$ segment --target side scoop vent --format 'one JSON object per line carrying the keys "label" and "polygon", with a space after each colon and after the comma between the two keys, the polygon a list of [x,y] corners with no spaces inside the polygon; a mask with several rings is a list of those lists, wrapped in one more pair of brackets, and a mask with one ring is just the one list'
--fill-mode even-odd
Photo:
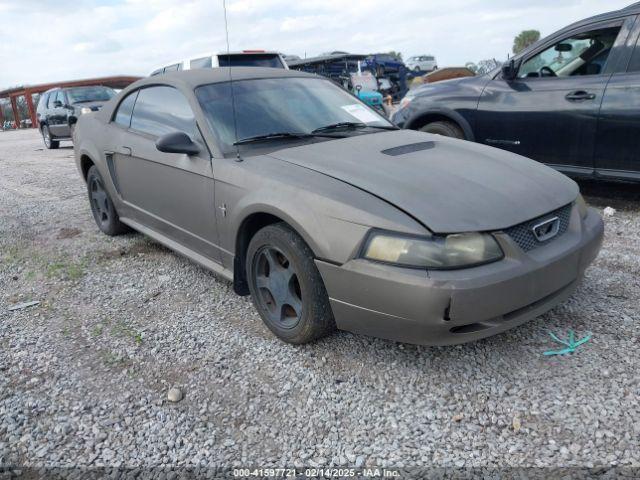
{"label": "side scoop vent", "polygon": [[395,147],[381,151],[381,153],[391,156],[398,156],[416,152],[431,149],[435,147],[435,142],[431,141],[427,141]]}

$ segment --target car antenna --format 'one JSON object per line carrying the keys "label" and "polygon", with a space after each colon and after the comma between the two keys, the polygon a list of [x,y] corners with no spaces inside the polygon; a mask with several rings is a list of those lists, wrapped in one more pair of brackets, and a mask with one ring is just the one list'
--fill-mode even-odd
{"label": "car antenna", "polygon": [[229,77],[229,82],[231,93],[232,114],[233,118],[235,141],[236,145],[236,161],[241,163],[242,159],[240,153],[239,145],[237,145],[237,141],[239,140],[238,135],[237,121],[236,116],[235,99],[231,66],[230,55],[230,48],[228,26],[227,15],[226,0],[223,0],[224,19],[225,27],[226,40],[227,52],[227,58]]}

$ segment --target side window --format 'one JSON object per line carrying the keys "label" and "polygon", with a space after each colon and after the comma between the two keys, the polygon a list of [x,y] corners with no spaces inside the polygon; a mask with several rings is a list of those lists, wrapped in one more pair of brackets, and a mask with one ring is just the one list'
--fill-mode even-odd
{"label": "side window", "polygon": [[640,38],[635,48],[634,49],[627,71],[630,72],[640,72]]}
{"label": "side window", "polygon": [[194,140],[197,129],[194,115],[186,99],[177,89],[166,86],[158,86],[140,89],[131,120],[131,128],[140,132],[146,133],[157,137],[175,131],[185,132]]}
{"label": "side window", "polygon": [[58,90],[56,98],[56,102],[57,101],[61,102],[62,106],[66,104],[66,100],[64,91],[62,90]]}
{"label": "side window", "polygon": [[522,78],[557,77],[596,75],[603,73],[606,63],[621,27],[614,27],[598,29],[579,33],[560,41],[554,45],[528,59],[521,67],[517,77]]}
{"label": "side window", "polygon": [[134,107],[135,102],[139,91],[136,91],[129,94],[119,105],[113,121],[117,124],[122,126],[126,128],[129,128],[131,124],[131,118]]}
{"label": "side window", "polygon": [[190,68],[192,69],[211,68],[212,66],[212,60],[210,56],[206,57],[204,57],[191,60],[190,63]]}
{"label": "side window", "polygon": [[170,65],[164,68],[164,72],[176,71],[181,70],[181,64],[179,63],[171,65]]}

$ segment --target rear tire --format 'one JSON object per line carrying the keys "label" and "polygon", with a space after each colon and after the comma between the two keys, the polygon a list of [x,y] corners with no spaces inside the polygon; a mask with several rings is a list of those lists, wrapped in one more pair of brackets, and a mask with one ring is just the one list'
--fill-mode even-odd
{"label": "rear tire", "polygon": [[336,327],[325,286],[314,262],[313,252],[299,235],[284,223],[277,223],[263,228],[256,233],[249,244],[246,260],[246,273],[253,302],[266,326],[281,340],[294,344],[302,344],[314,341],[331,333]]}
{"label": "rear tire", "polygon": [[453,122],[445,121],[437,121],[429,123],[421,128],[420,129],[421,131],[453,138],[461,139],[465,139],[464,133],[460,127]]}
{"label": "rear tire", "polygon": [[44,144],[47,149],[58,149],[59,147],[59,141],[54,140],[52,139],[50,131],[48,125],[45,124],[42,128],[41,131],[43,139]]}
{"label": "rear tire", "polygon": [[104,185],[104,181],[99,171],[96,166],[91,166],[87,175],[87,187],[90,205],[95,222],[101,231],[107,235],[112,236],[119,235],[130,231],[129,227],[120,222],[118,214],[108,193]]}

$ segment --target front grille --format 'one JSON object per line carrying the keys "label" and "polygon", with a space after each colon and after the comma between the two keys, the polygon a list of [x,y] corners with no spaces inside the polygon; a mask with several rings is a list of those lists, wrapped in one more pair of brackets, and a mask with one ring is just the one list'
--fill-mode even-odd
{"label": "front grille", "polygon": [[[561,208],[549,213],[531,220],[504,230],[525,252],[527,252],[553,241],[565,233],[568,229],[572,207],[572,203]],[[541,222],[552,217],[558,217],[560,222],[558,233],[553,237],[548,240],[542,242],[537,239],[533,232],[533,227]]]}

